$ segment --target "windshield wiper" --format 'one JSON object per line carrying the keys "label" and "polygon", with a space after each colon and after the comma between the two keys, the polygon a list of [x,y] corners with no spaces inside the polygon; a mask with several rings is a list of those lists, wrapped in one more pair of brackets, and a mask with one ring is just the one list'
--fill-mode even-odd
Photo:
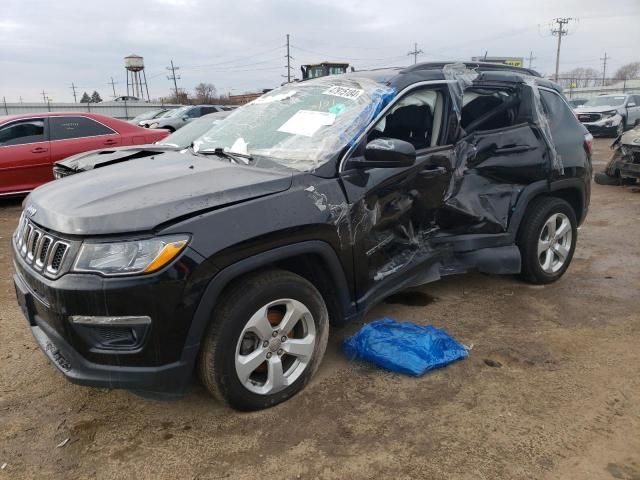
{"label": "windshield wiper", "polygon": [[253,159],[252,155],[226,151],[222,148],[216,148],[213,150],[200,150],[196,153],[207,155],[215,155],[224,158],[226,158],[238,164],[249,164]]}

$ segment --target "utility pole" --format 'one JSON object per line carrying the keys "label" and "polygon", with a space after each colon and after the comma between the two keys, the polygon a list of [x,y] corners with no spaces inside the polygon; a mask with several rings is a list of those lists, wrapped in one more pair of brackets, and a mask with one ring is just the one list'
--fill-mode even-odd
{"label": "utility pole", "polygon": [[47,103],[47,98],[46,93],[43,88],[42,95],[44,103]]}
{"label": "utility pole", "polygon": [[73,82],[69,88],[71,88],[73,93],[74,101],[74,103],[77,103],[76,88],[76,87]]}
{"label": "utility pole", "polygon": [[286,33],[286,53],[285,57],[287,61],[286,70],[287,68],[287,73],[284,77],[288,78],[287,79],[287,83],[291,83],[291,60],[293,60],[293,58],[290,54],[290,35]]}
{"label": "utility pole", "polygon": [[111,81],[107,83],[110,84],[112,86],[113,94],[113,98],[116,98],[117,96],[115,88],[115,84],[117,83],[119,83],[114,81],[113,77],[110,77]]}
{"label": "utility pole", "polygon": [[180,67],[176,66],[174,66],[173,61],[172,59],[170,63],[171,63],[170,67],[166,67],[166,69],[171,71],[171,75],[167,75],[167,79],[172,80],[173,80],[175,92],[176,102],[178,101],[178,94],[177,79],[180,79],[180,75],[176,76],[176,70],[179,70]]}
{"label": "utility pole", "polygon": [[528,68],[531,69],[532,67],[532,61],[536,59],[538,57],[533,57],[533,54],[531,50],[528,59]]}
{"label": "utility pole", "polygon": [[603,69],[602,82],[602,86],[605,86],[606,72],[607,65],[607,61],[611,59],[611,57],[607,55],[607,54],[605,51],[604,57],[599,59],[603,61]]}
{"label": "utility pole", "polygon": [[558,38],[556,60],[555,70],[555,74],[554,78],[556,82],[558,81],[559,69],[559,64],[561,44],[562,37],[568,34],[568,30],[564,26],[574,19],[567,17],[563,17],[561,18],[557,18],[553,20],[557,25],[557,28],[551,30],[552,35],[557,36]]}
{"label": "utility pole", "polygon": [[407,53],[407,55],[413,55],[414,57],[414,64],[418,63],[417,62],[417,58],[418,54],[420,54],[425,53],[420,49],[419,51],[417,42],[415,43],[414,44],[414,50]]}

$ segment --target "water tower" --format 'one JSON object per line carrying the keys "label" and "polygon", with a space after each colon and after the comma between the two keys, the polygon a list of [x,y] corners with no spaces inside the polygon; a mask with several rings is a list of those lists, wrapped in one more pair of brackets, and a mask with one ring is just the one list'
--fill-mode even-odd
{"label": "water tower", "polygon": [[132,54],[124,58],[127,78],[127,95],[132,95],[144,100],[146,91],[146,97],[147,101],[150,101],[147,84],[143,58],[142,56]]}

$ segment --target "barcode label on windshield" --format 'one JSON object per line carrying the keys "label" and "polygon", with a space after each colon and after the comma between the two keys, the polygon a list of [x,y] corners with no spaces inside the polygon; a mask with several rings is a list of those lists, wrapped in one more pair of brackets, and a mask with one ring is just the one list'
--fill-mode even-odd
{"label": "barcode label on windshield", "polygon": [[364,93],[364,90],[355,88],[344,87],[340,86],[333,86],[322,92],[322,93],[326,95],[330,95],[348,99],[355,100]]}

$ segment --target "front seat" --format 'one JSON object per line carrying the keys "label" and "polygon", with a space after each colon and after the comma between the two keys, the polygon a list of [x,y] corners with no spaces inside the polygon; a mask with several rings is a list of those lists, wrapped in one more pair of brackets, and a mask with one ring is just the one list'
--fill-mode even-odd
{"label": "front seat", "polygon": [[403,140],[412,143],[416,149],[426,148],[430,146],[433,118],[431,110],[428,105],[408,105],[398,109],[387,117],[383,136]]}

